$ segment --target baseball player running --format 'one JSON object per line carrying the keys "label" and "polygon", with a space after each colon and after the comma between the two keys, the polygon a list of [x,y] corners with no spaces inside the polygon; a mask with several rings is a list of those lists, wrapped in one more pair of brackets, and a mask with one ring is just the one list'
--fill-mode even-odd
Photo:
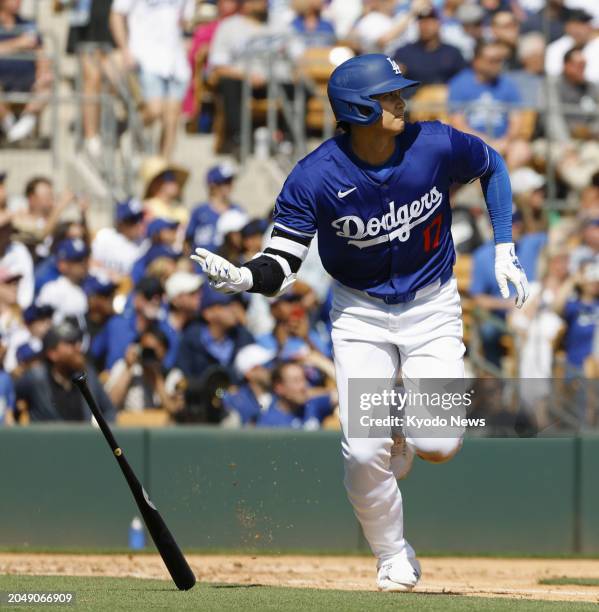
{"label": "baseball player running", "polygon": [[416,585],[421,573],[414,551],[403,536],[402,497],[396,481],[408,472],[414,454],[435,463],[450,459],[461,447],[461,437],[437,438],[410,437],[406,432],[404,438],[353,438],[348,435],[348,381],[353,378],[396,379],[399,371],[409,379],[432,377],[458,379],[464,377],[464,351],[460,300],[452,270],[456,258],[451,234],[450,185],[480,180],[491,220],[496,247],[495,274],[503,298],[509,298],[508,282],[516,288],[516,305],[520,307],[528,297],[528,282],[515,254],[511,228],[512,198],[508,172],[501,156],[480,139],[438,122],[405,123],[402,90],[420,84],[404,78],[396,62],[382,54],[368,54],[348,60],[332,73],[327,92],[342,134],[328,140],[294,167],[276,201],[273,230],[266,249],[241,268],[202,248],[191,257],[199,263],[215,288],[224,292],[256,292],[270,296],[286,290],[294,281],[313,237],[318,234],[318,248],[324,267],[335,280],[332,311],[334,355],[343,435],[344,483],[355,512],[378,563],[377,586],[384,591],[410,591]]}

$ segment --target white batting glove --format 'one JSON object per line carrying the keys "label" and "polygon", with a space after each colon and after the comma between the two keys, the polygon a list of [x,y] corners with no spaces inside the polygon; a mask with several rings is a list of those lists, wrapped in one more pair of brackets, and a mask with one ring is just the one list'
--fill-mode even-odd
{"label": "white batting glove", "polygon": [[495,275],[502,297],[506,299],[509,298],[509,293],[508,282],[514,285],[517,292],[516,305],[520,309],[529,296],[529,287],[526,275],[515,253],[514,243],[502,243],[495,246]]}
{"label": "white batting glove", "polygon": [[210,286],[219,291],[226,294],[240,293],[251,289],[253,282],[252,272],[247,268],[235,266],[226,259],[213,253],[206,249],[202,248],[198,248],[190,258],[198,263],[204,272],[208,277]]}

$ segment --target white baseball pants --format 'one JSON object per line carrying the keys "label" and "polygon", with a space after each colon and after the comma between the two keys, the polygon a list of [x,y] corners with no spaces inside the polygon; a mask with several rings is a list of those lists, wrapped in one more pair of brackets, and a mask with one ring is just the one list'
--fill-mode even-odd
{"label": "white baseball pants", "polygon": [[[412,379],[433,378],[464,378],[464,352],[461,304],[456,281],[453,277],[441,287],[439,281],[420,290],[413,301],[391,306],[364,293],[336,283],[331,314],[333,325],[332,334],[343,438],[342,445],[345,473],[344,484],[365,536],[379,564],[404,555],[413,556],[413,551],[404,539],[402,497],[395,477],[390,468],[390,451],[394,441],[390,438],[348,438],[348,380],[354,378],[396,379],[401,368],[402,376]],[[461,438],[431,438],[411,437],[406,433],[406,441],[415,451],[435,455],[437,460],[452,457],[461,445]]]}

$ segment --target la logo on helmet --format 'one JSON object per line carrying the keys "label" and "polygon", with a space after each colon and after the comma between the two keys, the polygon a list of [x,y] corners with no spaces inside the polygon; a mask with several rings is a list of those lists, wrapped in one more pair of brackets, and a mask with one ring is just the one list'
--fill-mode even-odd
{"label": "la logo on helmet", "polygon": [[391,58],[387,57],[386,59],[390,64],[396,75],[401,75],[401,70],[399,66],[396,61]]}

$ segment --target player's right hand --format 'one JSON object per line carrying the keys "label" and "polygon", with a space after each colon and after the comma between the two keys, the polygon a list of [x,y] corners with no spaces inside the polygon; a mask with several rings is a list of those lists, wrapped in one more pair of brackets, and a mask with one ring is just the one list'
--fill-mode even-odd
{"label": "player's right hand", "polygon": [[226,294],[239,293],[251,289],[253,282],[252,272],[247,267],[238,267],[234,265],[226,259],[203,248],[198,248],[190,258],[198,263],[204,272],[208,277],[210,286],[219,291]]}

